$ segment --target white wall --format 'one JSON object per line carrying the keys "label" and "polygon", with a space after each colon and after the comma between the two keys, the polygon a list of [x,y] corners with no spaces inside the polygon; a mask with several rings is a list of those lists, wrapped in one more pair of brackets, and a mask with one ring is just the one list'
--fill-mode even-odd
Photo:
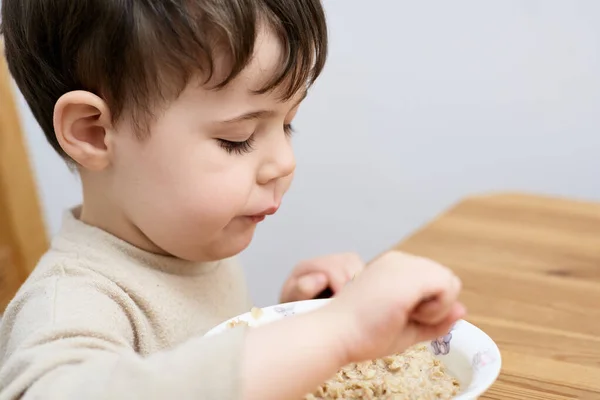
{"label": "white wall", "polygon": [[[276,301],[278,288],[294,263],[301,258],[337,251],[356,250],[367,259],[396,242],[459,199],[473,193],[502,190],[520,190],[600,200],[600,185],[595,177],[600,170],[600,12],[600,2],[593,0],[456,0],[452,1],[374,0],[369,7],[364,0],[325,0],[331,30],[331,53],[326,71],[298,116],[297,153],[299,164],[295,183],[280,213],[263,224],[251,248],[243,255],[252,291],[259,306]],[[59,228],[61,210],[79,201],[79,185],[46,143],[24,106],[23,114],[51,233]]]}

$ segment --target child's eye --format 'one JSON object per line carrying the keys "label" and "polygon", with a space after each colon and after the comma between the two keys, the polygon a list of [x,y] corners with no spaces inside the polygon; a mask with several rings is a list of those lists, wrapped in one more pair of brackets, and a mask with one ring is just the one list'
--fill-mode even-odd
{"label": "child's eye", "polygon": [[253,150],[254,136],[250,136],[247,140],[240,142],[233,141],[229,141],[224,139],[218,139],[219,145],[226,151],[230,154],[234,153],[239,155],[251,152]]}
{"label": "child's eye", "polygon": [[[217,139],[220,146],[230,154],[243,154],[248,153],[255,149],[253,148],[254,138],[254,134],[245,141],[238,142],[221,139]],[[284,124],[284,131],[287,136],[291,136],[295,131],[294,127],[290,124]]]}
{"label": "child's eye", "polygon": [[287,136],[291,136],[295,131],[294,126],[293,128],[292,124],[285,124],[284,127],[284,131]]}

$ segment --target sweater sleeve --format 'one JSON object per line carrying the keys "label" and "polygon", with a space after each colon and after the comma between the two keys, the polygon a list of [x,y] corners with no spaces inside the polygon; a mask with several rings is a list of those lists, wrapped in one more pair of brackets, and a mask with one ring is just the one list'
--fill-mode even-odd
{"label": "sweater sleeve", "polygon": [[141,333],[132,328],[131,316],[120,303],[118,293],[84,278],[51,278],[18,295],[6,312],[0,332],[0,400],[87,399],[91,400],[108,399],[236,399],[240,398],[240,359],[244,341],[245,331],[242,327],[217,336],[193,338],[168,351],[159,351],[147,357],[140,356],[136,351],[136,343]]}

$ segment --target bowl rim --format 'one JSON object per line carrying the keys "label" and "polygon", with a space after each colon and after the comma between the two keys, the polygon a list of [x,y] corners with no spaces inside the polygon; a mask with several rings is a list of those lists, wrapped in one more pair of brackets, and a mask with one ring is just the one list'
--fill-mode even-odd
{"label": "bowl rim", "polygon": [[[474,331],[482,337],[486,338],[493,345],[492,349],[496,358],[495,363],[497,364],[494,369],[485,374],[479,375],[478,384],[472,388],[470,386],[464,389],[466,390],[470,389],[470,393],[460,393],[454,397],[454,400],[470,400],[474,399],[488,391],[500,375],[502,368],[502,355],[496,342],[485,332],[483,330],[467,320],[461,319],[460,323],[469,327],[469,329]],[[473,366],[471,366],[472,370]]]}
{"label": "bowl rim", "polygon": [[[468,393],[460,393],[452,399],[457,400],[472,400],[477,398],[489,390],[500,375],[502,368],[502,356],[498,344],[483,330],[467,320],[463,319],[456,321],[469,328],[466,328],[474,332],[479,336],[483,338],[492,345],[490,350],[494,353],[495,360],[493,369],[488,371],[484,374],[478,374],[471,363],[470,367],[473,372],[473,377],[478,376],[476,386],[471,387],[471,384],[464,389]],[[237,319],[240,319],[245,321],[254,319],[251,310],[228,319],[208,330],[204,335],[207,337],[222,333],[229,329],[228,323]],[[285,308],[294,307],[299,304],[308,304],[315,305],[328,303],[332,299],[313,299],[307,300],[276,304],[264,307],[256,307],[262,310],[272,310],[279,306]],[[307,312],[317,309],[318,305],[306,311]],[[273,321],[268,321],[267,323],[280,319],[285,318],[285,316],[281,316]]]}

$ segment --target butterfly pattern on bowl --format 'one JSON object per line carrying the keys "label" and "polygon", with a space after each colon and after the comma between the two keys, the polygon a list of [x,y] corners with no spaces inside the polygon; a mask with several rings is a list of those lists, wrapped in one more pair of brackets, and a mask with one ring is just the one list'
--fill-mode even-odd
{"label": "butterfly pattern on bowl", "polygon": [[440,337],[430,342],[434,356],[435,355],[445,355],[449,354],[450,350],[450,343],[452,339],[452,331],[455,329],[453,325],[450,330],[446,335]]}
{"label": "butterfly pattern on bowl", "polygon": [[477,352],[474,356],[472,361],[472,365],[473,369],[477,371],[488,365],[495,363],[497,361],[490,349],[485,349],[485,350]]}
{"label": "butterfly pattern on bowl", "polygon": [[291,304],[287,305],[283,305],[274,307],[273,310],[274,311],[284,317],[289,317],[287,316],[295,315],[295,304]]}

